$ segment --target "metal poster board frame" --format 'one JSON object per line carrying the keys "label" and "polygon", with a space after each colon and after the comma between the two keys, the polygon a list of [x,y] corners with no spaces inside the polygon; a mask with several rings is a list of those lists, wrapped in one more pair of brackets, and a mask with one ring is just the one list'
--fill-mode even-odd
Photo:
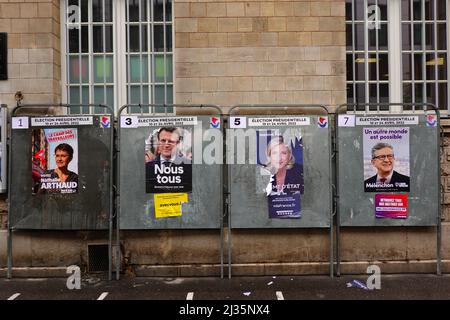
{"label": "metal poster board frame", "polygon": [[[321,105],[287,105],[237,105],[230,108],[227,139],[228,195],[228,225],[229,229],[228,250],[228,274],[231,279],[232,249],[232,230],[250,228],[329,228],[329,275],[333,278],[333,191],[333,176],[330,114],[327,108]],[[274,183],[278,169],[275,160],[269,158],[281,141],[291,156],[286,168],[286,181],[281,192],[274,192]],[[244,154],[240,157],[229,151],[234,149],[236,134],[244,134],[244,145],[235,148]],[[236,166],[233,161],[235,157],[242,158],[246,161],[237,160]],[[294,188],[285,192],[285,188]],[[250,141],[254,135],[255,142]],[[322,194],[316,198],[314,194]],[[291,212],[285,218],[286,212]],[[242,132],[236,130],[247,130]]]}
{"label": "metal poster board frame", "polygon": [[[224,208],[223,183],[224,179],[223,114],[219,107],[214,105],[186,105],[132,104],[122,106],[118,112],[117,164],[116,169],[117,183],[117,248],[120,248],[120,230],[157,230],[220,229],[220,252],[221,276],[223,279],[223,214]],[[178,165],[176,159],[171,159],[173,165],[167,165],[162,155],[162,148],[167,147],[168,142],[164,142],[164,147],[160,146],[159,139],[160,131],[164,129],[174,128],[179,138],[175,148],[178,159],[185,159]],[[214,142],[220,147],[222,155],[218,154],[220,162],[207,163],[203,156],[203,149],[208,146],[205,136],[214,138]],[[175,180],[165,183],[163,179],[180,179],[178,184]],[[157,171],[168,169],[178,171],[169,173]],[[120,277],[119,270],[116,270],[116,280]],[[174,206],[174,210],[165,210],[169,206]],[[187,174],[179,172],[181,167]],[[142,147],[142,151],[136,150]]]}
{"label": "metal poster board frame", "polygon": [[[9,164],[8,171],[9,178],[8,185],[8,266],[7,277],[11,279],[13,264],[13,253],[12,240],[13,230],[109,230],[108,253],[108,274],[110,280],[112,275],[112,246],[114,201],[113,194],[114,113],[109,106],[98,104],[26,104],[15,107],[11,114],[11,133],[8,145],[10,151],[8,155]],[[48,173],[54,170],[38,171],[49,176],[44,182],[40,177],[38,186],[32,184],[32,170],[24,165],[31,162],[32,138],[35,139],[35,133],[46,147],[37,153],[44,163],[53,163],[54,158],[50,158],[50,150],[56,146],[60,147],[62,143],[69,146],[66,152],[72,153],[69,160],[78,168],[78,161],[82,166],[96,170],[95,174],[91,174],[69,171],[70,180],[75,182],[60,183]],[[83,207],[96,202],[98,206],[95,216],[84,212],[82,218],[76,215],[87,210]],[[42,206],[49,205],[51,210],[45,214],[37,208],[23,214],[26,207],[34,204]],[[30,157],[19,166],[12,159],[16,157]],[[18,196],[17,193],[23,194],[23,199],[18,199],[19,203],[13,203]],[[89,161],[89,157],[102,160],[98,163]],[[87,139],[87,143],[79,145],[78,141],[85,141]],[[102,194],[101,201],[95,194]],[[12,175],[17,169],[20,174]],[[88,192],[95,188],[97,193]],[[30,194],[21,191],[29,190]],[[13,218],[13,208],[16,214]],[[15,191],[13,196],[12,185]]]}
{"label": "metal poster board frame", "polygon": [[8,121],[8,112],[6,104],[1,104],[0,113],[0,193],[6,193],[8,184],[8,174],[7,176],[8,170],[7,166],[8,164],[7,160],[8,158],[7,148],[8,138],[7,131]]}
{"label": "metal poster board frame", "polygon": [[[437,274],[441,275],[441,205],[440,154],[441,150],[440,139],[441,134],[439,110],[433,104],[410,104],[341,104],[336,111],[336,119],[335,123],[336,141],[337,201],[336,242],[337,275],[340,276],[341,244],[341,227],[404,227],[425,226],[436,227],[437,267]],[[379,172],[391,172],[387,179],[381,178]],[[392,159],[384,155],[390,148],[393,152]],[[381,160],[373,155],[383,153]],[[382,168],[380,162],[386,163],[387,168]],[[419,188],[426,184],[427,188]],[[350,189],[345,187],[351,185]]]}

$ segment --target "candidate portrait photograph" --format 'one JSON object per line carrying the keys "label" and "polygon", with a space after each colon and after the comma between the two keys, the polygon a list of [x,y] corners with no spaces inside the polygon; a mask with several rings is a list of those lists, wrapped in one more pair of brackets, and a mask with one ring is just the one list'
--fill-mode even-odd
{"label": "candidate portrait photograph", "polygon": [[192,191],[192,151],[191,134],[189,130],[178,127],[169,126],[162,127],[152,131],[146,140],[145,149],[146,193],[185,192]]}
{"label": "candidate portrait photograph", "polygon": [[[364,192],[380,192],[393,191],[410,192],[409,159],[409,131],[401,135],[386,135],[383,141],[372,139],[370,135],[364,135]],[[393,137],[390,139],[387,137]]]}

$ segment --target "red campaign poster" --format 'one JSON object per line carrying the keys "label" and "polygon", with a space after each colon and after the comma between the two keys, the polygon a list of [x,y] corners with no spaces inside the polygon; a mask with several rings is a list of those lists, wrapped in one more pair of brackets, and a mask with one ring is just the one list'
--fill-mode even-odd
{"label": "red campaign poster", "polygon": [[406,219],[408,215],[407,202],[407,194],[375,194],[375,214],[376,218],[387,218],[402,219]]}
{"label": "red campaign poster", "polygon": [[32,172],[33,194],[58,194],[62,193],[67,194],[78,193],[78,139],[77,128],[48,128],[44,129],[32,129]]}

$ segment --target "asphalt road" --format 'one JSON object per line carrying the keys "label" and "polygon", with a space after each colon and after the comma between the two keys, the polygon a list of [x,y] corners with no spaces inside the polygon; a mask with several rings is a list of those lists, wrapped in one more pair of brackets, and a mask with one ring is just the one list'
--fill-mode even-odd
{"label": "asphalt road", "polygon": [[370,290],[348,285],[354,280],[358,280],[365,285],[368,276],[361,275],[355,276],[346,275],[332,278],[325,276],[297,276],[235,277],[231,279],[209,278],[154,278],[124,277],[120,280],[107,281],[103,275],[82,276],[80,289],[69,290],[66,285],[67,279],[63,278],[29,279],[0,279],[0,300],[12,299],[17,300],[99,300],[153,300],[234,301],[302,300],[450,300],[450,275],[408,274],[410,275],[381,275],[381,288]]}

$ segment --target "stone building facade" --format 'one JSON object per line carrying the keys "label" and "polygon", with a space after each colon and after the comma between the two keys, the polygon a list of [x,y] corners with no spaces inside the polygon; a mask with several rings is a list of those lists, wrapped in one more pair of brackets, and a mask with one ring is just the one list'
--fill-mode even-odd
{"label": "stone building facade", "polygon": [[322,1],[318,2],[298,1],[229,1],[225,2],[213,1],[207,2],[175,2],[175,30],[177,54],[176,72],[177,90],[177,100],[181,103],[204,103],[208,101],[219,105],[292,103],[336,105],[345,102],[345,42],[344,5],[343,1]]}
{"label": "stone building facade", "polygon": [[15,92],[22,91],[25,99],[24,103],[55,103],[61,101],[61,66],[60,31],[60,3],[56,1],[0,1],[0,32],[8,32],[8,80],[0,81],[0,98],[2,103],[11,107],[16,105],[14,97]]}

